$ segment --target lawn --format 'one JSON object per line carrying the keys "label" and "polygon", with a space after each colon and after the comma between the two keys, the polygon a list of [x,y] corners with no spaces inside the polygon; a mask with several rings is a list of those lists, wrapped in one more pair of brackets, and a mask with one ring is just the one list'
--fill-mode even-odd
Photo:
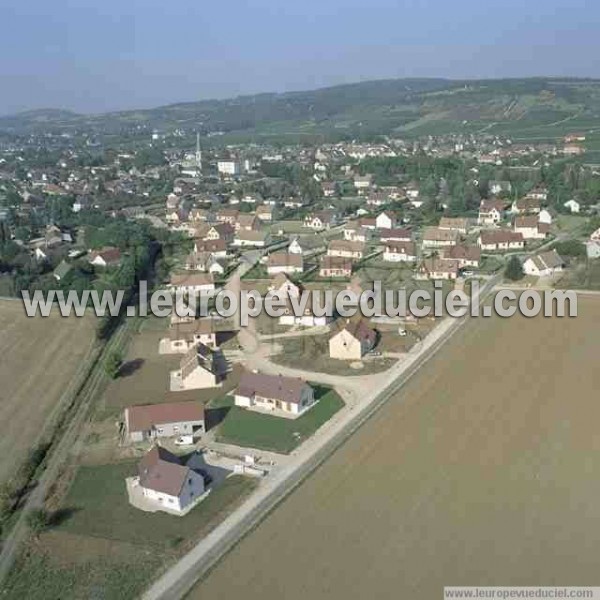
{"label": "lawn", "polygon": [[315,386],[315,396],[318,400],[317,404],[304,414],[296,419],[289,419],[255,412],[234,406],[234,400],[230,395],[212,403],[211,407],[216,408],[229,407],[227,414],[220,426],[217,437],[219,442],[288,454],[304,441],[311,436],[327,421],[344,406],[344,402],[334,390],[319,386]]}
{"label": "lawn", "polygon": [[123,462],[109,465],[80,467],[63,505],[64,517],[57,528],[65,532],[132,543],[162,547],[166,549],[175,548],[190,538],[198,539],[234,509],[255,487],[256,481],[242,476],[232,475],[218,486],[194,509],[185,517],[175,517],[162,512],[147,513],[129,506],[124,478],[135,474],[135,462]]}

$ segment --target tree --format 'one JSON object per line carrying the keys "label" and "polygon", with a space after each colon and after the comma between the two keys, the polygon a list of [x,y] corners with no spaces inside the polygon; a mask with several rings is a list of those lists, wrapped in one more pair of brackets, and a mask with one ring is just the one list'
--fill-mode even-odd
{"label": "tree", "polygon": [[524,274],[521,262],[515,255],[509,261],[505,270],[505,274],[506,278],[513,281],[517,281],[523,278]]}
{"label": "tree", "polygon": [[121,352],[117,350],[112,350],[108,355],[105,360],[104,364],[104,368],[107,375],[112,379],[116,379],[119,375],[120,370],[123,360],[123,356]]}
{"label": "tree", "polygon": [[49,522],[49,518],[48,514],[45,510],[40,508],[41,509],[33,509],[27,516],[27,524],[33,533],[37,535],[43,531],[48,526]]}

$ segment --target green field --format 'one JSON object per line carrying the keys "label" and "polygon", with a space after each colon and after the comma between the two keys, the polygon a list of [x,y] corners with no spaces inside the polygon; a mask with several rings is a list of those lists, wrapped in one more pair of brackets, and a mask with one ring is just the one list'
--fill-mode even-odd
{"label": "green field", "polygon": [[210,408],[225,408],[229,409],[223,421],[219,426],[217,441],[235,445],[288,454],[301,443],[311,436],[327,421],[344,406],[344,402],[335,391],[322,387],[315,387],[315,397],[319,402],[303,415],[295,419],[283,418],[255,412],[234,406],[232,397],[228,396],[212,403]]}
{"label": "green field", "polygon": [[64,503],[64,510],[69,514],[58,527],[67,532],[133,543],[164,547],[174,547],[191,536],[198,537],[214,523],[215,519],[220,518],[247,493],[253,489],[256,481],[240,476],[231,476],[218,486],[194,509],[184,517],[174,517],[165,513],[146,513],[131,506],[128,502],[124,478],[135,474],[135,463],[122,463],[80,468]]}

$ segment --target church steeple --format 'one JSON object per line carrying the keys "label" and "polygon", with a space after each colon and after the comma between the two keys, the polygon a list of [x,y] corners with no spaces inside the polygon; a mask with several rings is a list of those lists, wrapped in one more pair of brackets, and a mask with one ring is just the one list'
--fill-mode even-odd
{"label": "church steeple", "polygon": [[196,143],[196,152],[195,154],[196,166],[199,172],[203,171],[202,170],[202,155],[200,145],[200,136],[199,132],[197,132]]}

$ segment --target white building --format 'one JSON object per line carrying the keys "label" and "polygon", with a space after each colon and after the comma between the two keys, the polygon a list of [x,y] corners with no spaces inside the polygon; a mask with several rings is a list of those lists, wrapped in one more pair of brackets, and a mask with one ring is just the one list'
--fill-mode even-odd
{"label": "white building", "polygon": [[523,263],[523,270],[525,274],[542,277],[548,276],[552,276],[563,271],[564,262],[555,250],[544,252],[529,258]]}
{"label": "white building", "polygon": [[220,175],[232,177],[239,175],[241,171],[241,166],[239,162],[235,160],[219,160],[217,164],[217,169]]}
{"label": "white building", "polygon": [[139,490],[148,506],[154,505],[156,511],[163,511],[175,514],[183,514],[203,497],[205,490],[204,479],[202,474],[183,464],[181,459],[164,448],[155,445],[144,457],[138,465],[138,476],[132,479],[132,487]]}

